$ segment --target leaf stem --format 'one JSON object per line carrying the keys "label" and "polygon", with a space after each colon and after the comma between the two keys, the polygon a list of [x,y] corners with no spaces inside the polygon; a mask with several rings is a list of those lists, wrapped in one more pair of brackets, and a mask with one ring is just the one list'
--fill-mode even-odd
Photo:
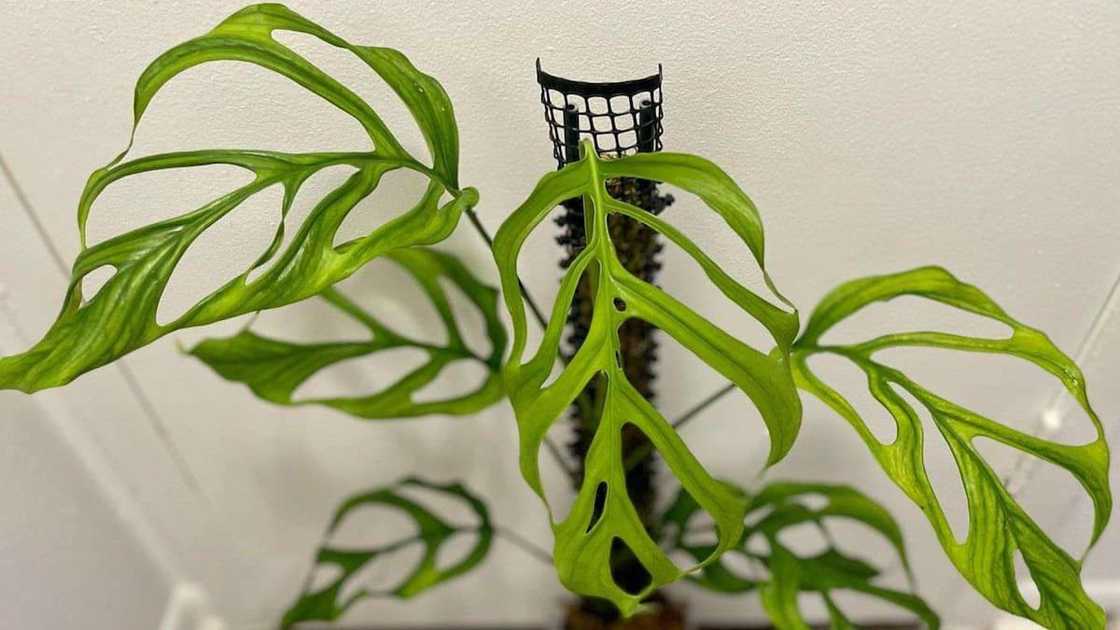
{"label": "leaf stem", "polygon": [[[677,430],[727,394],[736,389],[736,385],[729,383],[698,403],[672,422],[673,429]],[[629,453],[624,462],[624,470],[629,471],[651,453],[653,448],[652,444],[647,442]]]}
{"label": "leaf stem", "polygon": [[554,564],[553,556],[548,551],[517,533],[507,528],[499,526],[494,526],[493,530],[496,536],[503,538],[510,542],[531,556],[541,561],[550,566]]}
{"label": "leaf stem", "polygon": [[[522,281],[518,279],[521,294],[542,329],[546,329],[548,324],[541,310]],[[477,232],[491,250],[493,249],[493,238],[481,223],[477,215],[472,208],[468,208],[465,212]]]}
{"label": "leaf stem", "polygon": [[673,429],[678,429],[715,403],[727,394],[736,389],[736,384],[729,383],[724,386],[703,400],[687,411],[672,423]]}
{"label": "leaf stem", "polygon": [[[573,481],[578,479],[577,471],[569,463],[558,446],[549,436],[545,436],[543,441],[549,452],[561,468]],[[547,329],[548,324],[542,312],[524,284],[519,277],[518,282],[522,297],[531,310],[542,329]],[[472,225],[491,251],[493,250],[493,238],[478,217],[473,208],[468,207],[465,211]],[[561,361],[566,364],[567,360],[562,353],[558,355]]]}

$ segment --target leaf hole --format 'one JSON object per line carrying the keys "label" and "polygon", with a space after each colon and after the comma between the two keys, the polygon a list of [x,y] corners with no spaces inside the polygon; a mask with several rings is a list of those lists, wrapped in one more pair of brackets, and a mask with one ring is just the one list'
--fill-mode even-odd
{"label": "leaf hole", "polygon": [[988,339],[1008,339],[1012,333],[1011,327],[1000,321],[919,296],[904,295],[890,300],[872,303],[842,321],[826,332],[821,341],[826,344],[850,344],[869,340],[889,332],[907,332],[932,331]]}
{"label": "leaf hole", "polygon": [[745,523],[748,528],[755,528],[775,511],[775,507],[773,504],[769,504],[757,509],[750,510],[747,514],[745,519]]}
{"label": "leaf hole", "polygon": [[1037,611],[1041,604],[1041,594],[1038,587],[1031,574],[1020,550],[1016,548],[1013,553],[1013,562],[1017,589],[1020,595],[1029,607]]}
{"label": "leaf hole", "polygon": [[705,547],[718,545],[718,534],[713,517],[697,503],[692,495],[681,485],[678,490],[679,497],[686,498],[688,504],[697,506],[695,510],[688,517],[687,521],[683,523],[683,529],[680,533],[680,541],[683,546],[690,547]]}
{"label": "leaf hole", "polygon": [[771,546],[769,541],[765,536],[758,534],[748,537],[746,544],[747,551],[758,556],[769,556],[771,553]]}
{"label": "leaf hole", "polygon": [[342,568],[337,564],[320,562],[314,568],[310,577],[307,589],[309,593],[314,593],[322,591],[332,586],[343,576],[344,572]]}
{"label": "leaf hole", "polygon": [[625,312],[627,308],[627,303],[622,299],[617,297],[613,299],[614,308],[620,312]]}
{"label": "leaf hole", "polygon": [[[249,271],[245,282],[252,283],[268,272],[276,268],[311,216],[314,209],[327,195],[344,184],[348,178],[356,172],[356,168],[346,165],[326,167],[314,173],[301,184],[283,220],[283,233],[280,245],[270,260]],[[277,215],[281,213],[282,203],[275,206]],[[258,254],[263,254],[266,250],[262,248]]]}
{"label": "leaf hole", "polygon": [[[687,447],[714,478],[743,479],[752,477],[765,463],[768,452],[769,435],[758,409],[745,393],[736,388],[697,414],[677,432]],[[709,397],[726,386],[728,381],[689,349],[667,334],[660,333],[656,336],[658,360],[653,369],[657,379],[658,409],[669,423],[675,423],[691,413]]]}
{"label": "leaf hole", "polygon": [[589,520],[585,533],[590,533],[595,526],[601,521],[603,514],[605,510],[608,493],[608,484],[604,481],[597,484],[592,514]]}
{"label": "leaf hole", "polygon": [[[676,204],[685,204],[697,210],[687,212],[687,220],[677,218],[674,209],[677,205],[671,207],[661,216],[668,221],[721,269],[733,279],[766,301],[788,312],[790,308],[783,303],[766,282],[763,273],[749,247],[720,215],[690,193],[669,184],[660,184],[659,189],[676,200]],[[692,268],[685,271],[688,266],[680,264],[674,257],[682,257],[692,260],[691,256],[671,244],[667,244],[665,269],[674,274],[696,277]],[[780,278],[774,278],[775,282],[780,285]]]}
{"label": "leaf hole", "polygon": [[418,157],[427,156],[425,143],[417,125],[405,105],[388,84],[383,81],[371,67],[350,51],[333,46],[312,35],[290,31],[274,31],[274,39],[303,56],[358,96],[374,110],[405,148]]}
{"label": "leaf hole", "polygon": [[541,388],[543,389],[548,387],[555,383],[558,378],[564,373],[565,367],[564,363],[559,360],[553,361],[552,368],[547,379],[542,383]]}
{"label": "leaf hole", "polygon": [[894,443],[897,437],[897,423],[889,411],[875,399],[869,390],[868,377],[863,371],[848,359],[829,353],[818,353],[809,356],[807,360],[810,370],[830,387],[838,392],[855,410],[867,428],[881,444],[888,445]]}
{"label": "leaf hole", "polygon": [[397,347],[335,363],[320,370],[298,386],[291,396],[295,402],[303,402],[336,399],[352,399],[366,397],[379,392],[428,362],[429,358],[426,351],[413,347]]}
{"label": "leaf hole", "polygon": [[[479,305],[474,302],[460,286],[441,275],[438,280],[449,300],[461,338],[469,351],[479,358],[487,358],[493,351],[493,345],[488,334],[486,318]],[[489,299],[480,286],[477,299],[485,300]]]}
{"label": "leaf hole", "polygon": [[427,176],[410,169],[401,168],[384,173],[375,190],[361,200],[348,212],[335,234],[333,242],[335,249],[349,242],[367,237],[383,225],[413,209],[423,197],[429,183]]}
{"label": "leaf hole", "polygon": [[490,372],[484,364],[472,359],[460,359],[452,362],[444,366],[433,380],[418,391],[414,392],[411,398],[414,403],[420,403],[451,400],[469,395],[480,390],[490,376]]}
{"label": "leaf hole", "polygon": [[[574,356],[581,347],[596,317],[608,317],[606,312],[596,313],[595,295],[592,290],[593,280],[598,274],[599,266],[598,262],[592,261],[583,272],[580,277],[567,309],[567,320],[564,337],[559,347],[570,356]],[[557,299],[562,298],[557,294]],[[550,326],[553,320],[549,320]]]}
{"label": "leaf hole", "polygon": [[339,290],[376,317],[378,321],[394,332],[412,340],[445,347],[449,340],[446,329],[431,300],[413,275],[391,259],[383,257],[372,261],[355,274],[335,285]]}
{"label": "leaf hole", "polygon": [[[561,523],[568,517],[576,499],[576,493],[571,479],[564,468],[548,453],[548,446],[542,443],[538,453],[538,464],[540,472],[542,489],[553,519]],[[559,419],[550,429],[548,434],[553,444],[557,445],[560,454],[569,465],[575,465],[574,459],[566,446],[581,438],[580,433],[571,423]]]}
{"label": "leaf hole", "polygon": [[697,558],[686,550],[678,548],[675,548],[666,552],[671,562],[681,571],[688,571],[697,565],[704,558]]}
{"label": "leaf hole", "polygon": [[652,582],[652,576],[633,552],[627,543],[620,538],[616,537],[612,539],[610,555],[610,565],[612,580],[624,591],[631,595],[640,595]]}
{"label": "leaf hole", "polygon": [[827,527],[837,549],[853,556],[874,559],[885,573],[904,573],[902,559],[887,538],[877,530],[865,523],[853,519],[836,517],[827,520]]}
{"label": "leaf hole", "polygon": [[274,185],[254,195],[200,234],[189,246],[175,266],[159,300],[156,318],[159,325],[169,325],[214,292],[238,276],[244,275],[273,239],[278,220],[276,208],[280,207],[283,191],[281,186]]}
{"label": "leaf hole", "polygon": [[797,501],[810,510],[816,512],[825,509],[831,502],[829,498],[823,494],[812,492],[803,494],[797,495]]}
{"label": "leaf hole", "polygon": [[81,284],[81,288],[83,300],[83,304],[87,303],[96,297],[97,293],[116,275],[117,271],[112,265],[103,265],[93,270],[82,277]]}
{"label": "leaf hole", "polygon": [[181,216],[198,209],[220,197],[252,182],[255,175],[250,171],[234,165],[214,164],[185,168],[178,168],[141,172],[117,180],[104,189],[92,206],[87,222],[87,243],[92,246],[119,235],[165,220]]}
{"label": "leaf hole", "polygon": [[[887,349],[875,354],[875,359],[899,370],[934,393],[966,409],[1004,425],[1031,434],[1038,434],[1048,427],[1044,414],[1056,397],[1065,391],[1061,381],[1032,362],[1006,354],[969,352],[913,347]],[[1065,444],[1083,444],[1096,440],[1096,430],[1091,420],[1077,404],[1063,406],[1059,418],[1061,431],[1051,437]]]}
{"label": "leaf hole", "polygon": [[188,69],[166,84],[152,102],[138,131],[132,152],[137,155],[213,147],[250,147],[254,149],[292,152],[337,151],[369,151],[371,143],[358,121],[322,98],[280,74],[248,62],[222,60],[210,62]]}
{"label": "leaf hole", "polygon": [[[762,563],[737,550],[731,550],[723,555],[719,560],[729,572],[741,579],[755,581],[763,581],[769,579],[769,574]],[[762,543],[754,543],[756,549],[766,548],[765,554],[769,554],[769,544],[762,536]],[[748,546],[752,543],[748,542]]]}
{"label": "leaf hole", "polygon": [[693,520],[685,531],[682,539],[682,543],[687,546],[694,547],[713,545],[718,543],[718,533],[714,523],[710,516],[706,512],[701,511],[702,517]]}
{"label": "leaf hole", "polygon": [[[548,323],[559,325],[571,320],[562,333],[557,352],[570,352],[584,339],[593,311],[590,288],[590,278],[597,274],[598,265],[592,260],[575,284],[573,297],[568,299],[561,311],[560,320],[554,322],[553,311],[563,279],[570,271],[558,272],[557,261],[565,262],[567,258],[563,244],[558,247],[556,241],[566,239],[564,226],[559,227],[560,236],[553,230],[536,226],[525,239],[518,254],[516,270],[525,286],[533,288],[532,292]],[[540,327],[529,321],[526,327],[527,340],[525,358],[536,356],[544,337]],[[559,206],[548,215],[558,220],[571,218],[570,212]],[[574,296],[579,296],[580,311],[573,313]],[[524,309],[526,318],[532,320],[534,316],[526,303]]]}
{"label": "leaf hole", "polygon": [[440,520],[457,529],[472,529],[482,525],[481,518],[467,501],[457,495],[433,488],[411,483],[405,483],[394,489],[396,493],[411,500],[430,512]]}
{"label": "leaf hole", "polygon": [[779,543],[799,557],[805,558],[815,556],[827,551],[830,547],[830,543],[825,537],[821,529],[815,522],[805,522],[789,527],[784,528],[776,535]]}
{"label": "leaf hole", "polygon": [[425,549],[423,545],[416,543],[391,550],[378,555],[367,562],[347,579],[340,590],[336,601],[343,602],[349,601],[351,597],[366,592],[370,594],[379,594],[390,593],[400,587],[422,561]]}
{"label": "leaf hole", "polygon": [[1090,509],[1081,510],[1076,508],[1092,504],[1085,489],[1068,470],[993,439],[979,436],[972,439],[972,445],[1013,495],[1013,499],[1043,531],[1051,540],[1073,557],[1079,557],[1087,548],[1092,536],[1093,522]]}
{"label": "leaf hole", "polygon": [[343,550],[352,550],[373,549],[393,544],[412,537],[418,534],[416,523],[405,513],[399,509],[376,503],[368,503],[353,508],[346,513],[340,523],[327,536],[323,546]]}
{"label": "leaf hole", "polygon": [[315,297],[292,304],[280,309],[271,309],[260,312],[253,323],[252,329],[256,334],[303,344],[322,343],[359,343],[371,341],[372,332],[363,324],[322,298]]}
{"label": "leaf hole", "polygon": [[479,541],[478,535],[472,532],[458,532],[446,539],[438,546],[435,564],[441,570],[447,570],[466,560],[475,548]]}
{"label": "leaf hole", "polygon": [[762,353],[768,353],[777,343],[769,330],[742,307],[721,291],[704,273],[701,267],[683,250],[669,243],[663,254],[664,269],[660,275],[658,283],[666,293],[712,325],[717,327],[738,341]]}

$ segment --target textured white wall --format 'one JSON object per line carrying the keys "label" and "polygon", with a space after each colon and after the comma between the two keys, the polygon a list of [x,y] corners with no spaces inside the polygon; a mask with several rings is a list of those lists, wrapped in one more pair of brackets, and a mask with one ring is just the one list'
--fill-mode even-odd
{"label": "textured white wall", "polygon": [[[481,216],[492,230],[552,165],[533,73],[535,57],[561,76],[607,80],[644,75],[665,64],[667,148],[704,154],[723,166],[753,195],[766,220],[768,263],[783,292],[806,311],[832,285],[858,275],[938,262],[987,290],[1013,314],[1050,332],[1060,347],[1077,353],[1120,270],[1120,185],[1120,6],[1113,2],[868,3],[827,6],[816,2],[460,3],[394,1],[375,3],[296,2],[291,6],[355,42],[399,47],[443,82],[456,104],[462,135],[464,182],[482,190]],[[309,552],[333,504],[347,493],[419,470],[437,478],[462,478],[491,498],[496,518],[543,544],[549,540],[544,516],[517,476],[515,428],[505,405],[468,420],[431,419],[368,425],[314,409],[284,410],[268,407],[177,354],[170,337],[61,393],[115,460],[130,496],[151,515],[184,573],[205,584],[234,627],[266,627],[300,583]],[[77,250],[73,211],[85,176],[121,149],[127,136],[132,83],[149,60],[173,43],[205,31],[238,6],[230,2],[196,1],[171,3],[0,4],[0,153],[27,199],[3,206],[0,247],[12,252],[0,269],[18,319],[33,336],[47,328],[64,283],[31,226],[8,232],[18,210],[36,216],[67,265]],[[364,147],[356,123],[256,67],[220,64],[189,71],[158,96],[138,136],[137,153],[217,146],[343,150]],[[922,516],[885,480],[850,430],[816,403],[808,403],[801,443],[772,476],[857,481],[904,519],[926,593],[950,618],[975,619],[984,609],[943,560]],[[364,604],[357,618],[399,621],[533,621],[553,614],[565,600],[550,571],[500,542],[483,571],[413,602]],[[899,359],[940,390],[1018,426],[1033,427],[1056,394],[1056,384],[1008,360],[909,353]],[[276,218],[275,198],[253,204],[191,250],[173,285],[167,306],[181,309],[246,266],[271,234]],[[97,208],[90,230],[97,239],[183,209],[228,185],[229,174],[217,168],[203,177],[159,176],[113,193]],[[763,459],[767,439],[755,414],[739,399],[728,399],[687,429],[686,438],[715,471],[749,482]],[[667,348],[662,368],[661,405],[671,417],[721,385],[677,348]],[[749,261],[696,202],[681,197],[669,215],[718,260],[750,274]],[[755,332],[725,310],[680,254],[670,250],[663,284],[681,299],[749,337]],[[849,329],[852,333],[907,323],[985,330],[981,323],[904,304],[877,310]],[[404,291],[374,272],[351,283],[394,320],[425,322]],[[544,299],[556,289],[558,253],[544,229],[523,260],[523,278]],[[757,601],[706,597],[685,587],[679,590],[706,619],[758,618]],[[364,96],[385,96],[358,64],[315,48],[310,54]],[[317,311],[300,306],[265,321],[278,331],[330,334]],[[1056,526],[1063,520],[1048,500],[1071,493],[1069,479],[1042,477],[1035,514]],[[446,247],[488,270],[489,257],[465,224]],[[1116,351],[1100,360],[1090,385],[1100,390],[1118,377]],[[383,110],[413,150],[421,146],[398,105]],[[177,335],[183,343],[236,329],[236,323]],[[387,215],[405,194],[388,193],[365,225]],[[951,468],[943,448],[930,441],[939,482]],[[1115,424],[1120,405],[1101,395],[1103,418]],[[1062,525],[1072,546],[1084,540],[1084,524]]]}

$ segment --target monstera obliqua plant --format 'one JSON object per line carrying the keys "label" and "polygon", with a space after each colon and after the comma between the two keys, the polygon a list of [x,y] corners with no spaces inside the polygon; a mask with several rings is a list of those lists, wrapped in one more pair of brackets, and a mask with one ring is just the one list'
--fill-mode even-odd
{"label": "monstera obliqua plant", "polygon": [[[1078,367],[1042,333],[1008,314],[985,293],[937,266],[848,281],[825,296],[804,324],[766,272],[762,222],[754,204],[727,173],[700,156],[654,152],[604,160],[586,143],[580,160],[543,176],[521,206],[509,212],[492,240],[473,211],[480,195],[459,181],[459,139],[452,104],[440,84],[393,49],[353,45],[281,5],[263,4],[242,9],[205,34],[170,49],[148,65],[135,86],[134,129],[161,88],[187,69],[215,61],[244,61],[283,76],[353,117],[366,132],[372,149],[362,152],[283,153],[248,149],[197,150],[132,158],[127,150],[90,176],[77,208],[81,246],[60,314],[41,340],[24,353],[0,359],[0,388],[30,392],[62,386],[170,333],[311,299],[322,300],[368,330],[368,340],[312,344],[269,338],[246,328],[232,337],[204,341],[189,351],[218,374],[276,405],[322,405],[360,419],[407,418],[430,414],[469,415],[507,398],[516,417],[522,474],[553,520],[552,558],[560,581],[577,594],[612,604],[610,615],[643,615],[664,601],[658,590],[679,579],[722,594],[758,593],[762,607],[779,628],[807,628],[801,602],[817,596],[834,628],[854,627],[836,594],[847,591],[875,597],[936,628],[939,619],[910,587],[885,586],[882,569],[837,547],[800,555],[779,534],[805,523],[827,532],[834,521],[856,521],[882,537],[907,575],[912,574],[899,525],[881,505],[850,486],[776,482],[748,488],[711,476],[668,421],[631,381],[623,364],[619,328],[640,319],[670,337],[742,391],[758,410],[770,437],[768,464],[780,461],[797,442],[804,393],[820,399],[857,433],[886,474],[927,517],[948,558],[971,585],[996,607],[1051,628],[1105,628],[1105,614],[1081,586],[1081,561],[1059,547],[1019,504],[973,442],[984,437],[1064,469],[1076,478],[1095,506],[1094,543],[1110,518],[1109,453]],[[408,476],[396,484],[357,493],[339,506],[314,565],[337,568],[328,584],[309,583],[280,622],[286,629],[306,620],[334,621],[364,598],[417,596],[478,566],[506,529],[494,524],[477,492]],[[998,353],[1029,362],[1052,375],[1094,422],[1097,438],[1086,445],[1064,445],[1024,433],[946,399],[881,360],[880,350],[916,346],[968,353]],[[260,192],[276,187],[283,192],[278,213],[284,218],[309,177],[340,164],[352,170],[346,181],[322,197],[288,239],[283,222],[253,265],[169,323],[157,323],[156,313],[170,277],[193,242]],[[144,173],[219,164],[244,168],[253,178],[197,208],[87,246],[86,225],[98,196],[119,180]],[[628,221],[672,242],[696,262],[709,283],[770,334],[769,347],[752,347],[623,265],[617,221]],[[752,257],[774,298],[767,299],[740,283],[670,222],[611,193],[611,186],[625,180],[665,183],[685,192],[718,217]],[[824,333],[870,304],[903,296],[917,297],[1000,322],[1012,330],[1005,338],[982,338],[938,332],[889,332],[860,343],[839,345],[823,342]],[[425,343],[394,330],[335,285],[379,257],[400,265],[430,300],[448,333],[445,345]],[[356,56],[411,112],[428,146],[427,161],[407,151],[373,106],[274,37],[279,30],[308,35]],[[518,258],[527,238],[558,205],[582,198],[585,238],[568,265],[552,309],[538,309],[518,279]],[[373,395],[301,400],[293,392],[312,376],[340,362],[403,347],[420,349],[428,360]],[[544,497],[540,455],[564,457],[547,433],[574,403],[594,419],[589,443],[576,471],[574,505],[561,517]],[[340,225],[390,172],[403,169],[423,175],[428,185],[412,206],[364,236],[336,245]],[[813,370],[809,358],[826,353],[850,362],[864,374],[871,396],[893,417],[897,433],[890,443],[879,440],[854,406]],[[366,504],[395,509],[415,524],[414,534],[366,549],[332,544],[329,535]],[[969,524],[963,539],[954,535],[922,457],[924,440],[944,440],[964,481]],[[456,257],[430,248],[454,232],[465,213],[490,247],[501,279],[501,294]],[[651,517],[627,492],[627,474],[636,461],[658,457],[679,485],[675,501]],[[418,561],[393,587],[380,590],[354,584],[362,569],[411,544],[423,549]],[[414,395],[460,360],[479,365],[489,376],[470,393],[420,401]],[[490,353],[470,349],[447,290],[460,291],[480,314]],[[577,348],[562,349],[570,306],[578,297],[590,308],[589,324]],[[475,518],[470,524],[453,521],[416,497],[417,489],[463,504]],[[441,563],[440,548],[458,535],[472,536],[475,544],[454,564]],[[1017,586],[1014,559],[1019,556],[1037,587],[1039,600],[1029,604]],[[106,267],[112,277],[92,295],[83,294],[83,278]],[[540,344],[531,351],[527,309],[544,328]],[[510,344],[498,311],[502,298],[513,325]],[[644,437],[636,449],[623,444],[626,432]],[[924,428],[922,414],[931,416],[936,433]],[[592,382],[596,396],[580,399]]]}

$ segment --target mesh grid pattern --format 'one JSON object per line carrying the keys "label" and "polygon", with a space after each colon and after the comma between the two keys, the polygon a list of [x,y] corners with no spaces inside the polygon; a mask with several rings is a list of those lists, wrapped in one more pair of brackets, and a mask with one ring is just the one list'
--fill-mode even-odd
{"label": "mesh grid pattern", "polygon": [[626,82],[596,83],[569,80],[545,73],[537,59],[537,75],[554,155],[559,166],[579,159],[579,143],[582,138],[591,138],[599,156],[619,157],[639,152],[659,151],[662,147],[661,137],[663,132],[662,75],[660,66],[657,74]]}

